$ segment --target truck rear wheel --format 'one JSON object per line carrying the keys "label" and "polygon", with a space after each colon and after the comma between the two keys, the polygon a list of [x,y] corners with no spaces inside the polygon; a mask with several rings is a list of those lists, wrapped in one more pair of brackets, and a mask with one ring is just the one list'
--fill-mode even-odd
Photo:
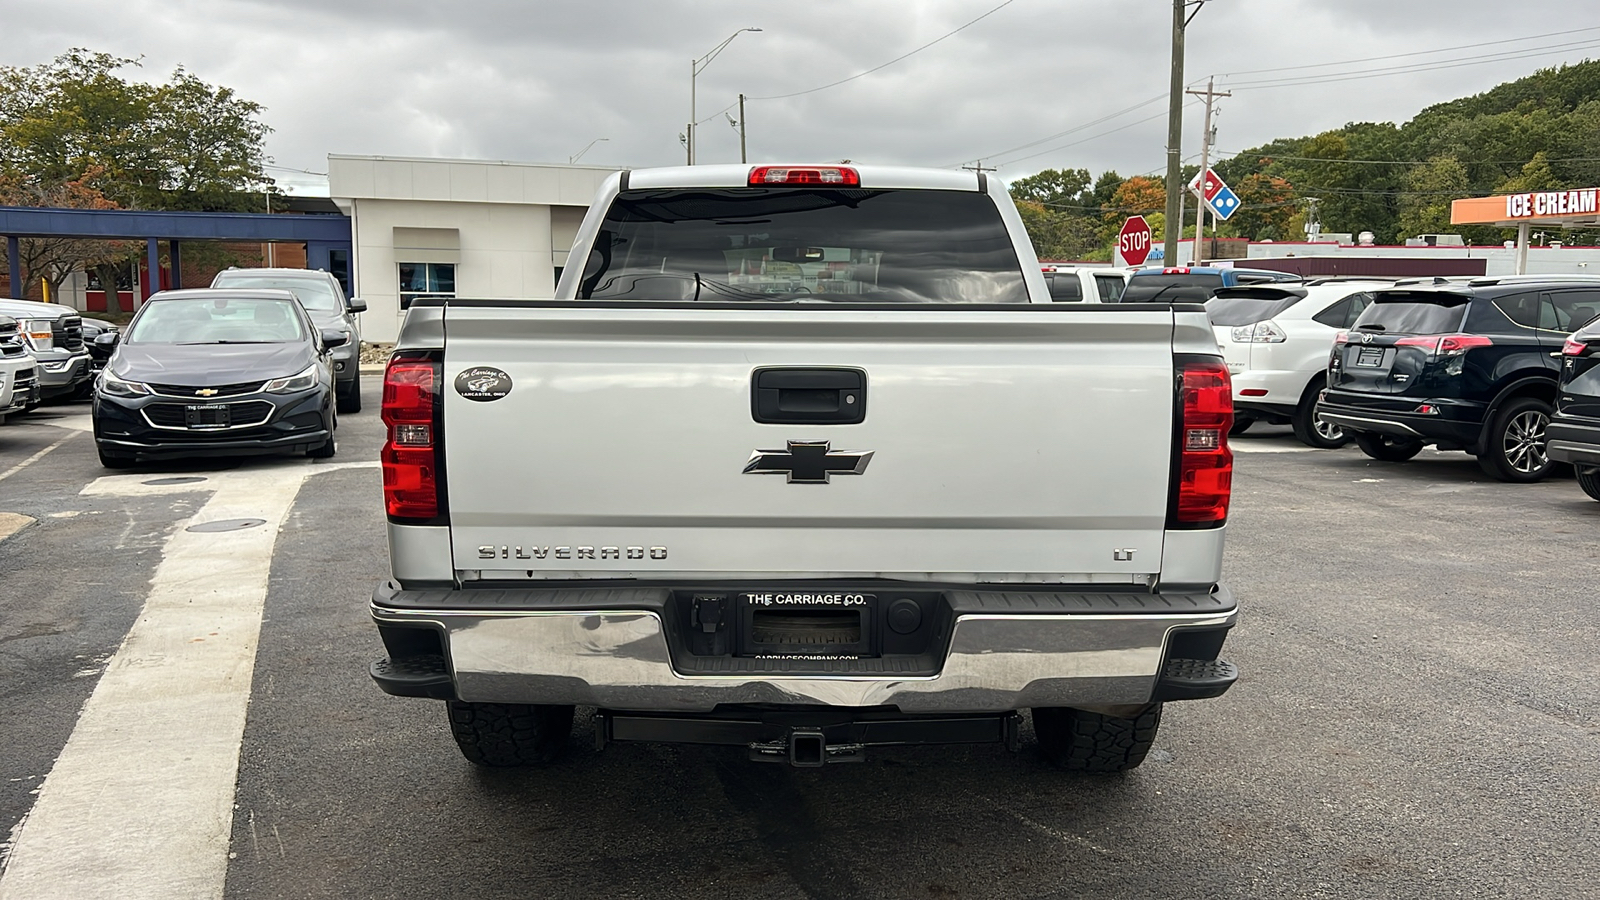
{"label": "truck rear wheel", "polygon": [[1153,703],[1134,717],[1119,717],[1065,707],[1033,708],[1032,713],[1034,728],[1042,753],[1055,765],[1066,770],[1094,773],[1125,772],[1140,765],[1153,745],[1159,727],[1162,703]]}
{"label": "truck rear wheel", "polygon": [[452,734],[462,754],[469,762],[486,767],[538,766],[548,764],[560,756],[569,740],[574,711],[572,706],[450,702],[448,708]]}

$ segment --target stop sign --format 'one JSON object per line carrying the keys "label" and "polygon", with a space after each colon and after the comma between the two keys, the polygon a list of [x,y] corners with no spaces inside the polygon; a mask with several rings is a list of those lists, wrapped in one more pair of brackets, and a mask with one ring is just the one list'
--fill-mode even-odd
{"label": "stop sign", "polygon": [[1142,265],[1146,261],[1152,246],[1152,232],[1146,220],[1141,216],[1136,215],[1127,219],[1118,234],[1116,252],[1123,260],[1125,265],[1136,266]]}

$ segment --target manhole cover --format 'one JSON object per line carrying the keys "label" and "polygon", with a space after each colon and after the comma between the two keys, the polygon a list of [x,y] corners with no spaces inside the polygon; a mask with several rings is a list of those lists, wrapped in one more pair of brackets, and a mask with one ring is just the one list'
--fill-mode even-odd
{"label": "manhole cover", "polygon": [[176,476],[153,479],[141,482],[146,485],[168,485],[189,484],[203,482],[207,479],[201,476]]}
{"label": "manhole cover", "polygon": [[265,524],[265,520],[257,518],[242,518],[218,520],[189,526],[185,531],[205,533],[224,532],[252,528]]}

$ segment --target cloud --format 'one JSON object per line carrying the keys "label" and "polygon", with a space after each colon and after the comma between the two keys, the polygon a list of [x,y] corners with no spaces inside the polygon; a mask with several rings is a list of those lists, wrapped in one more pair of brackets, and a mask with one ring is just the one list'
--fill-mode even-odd
{"label": "cloud", "polygon": [[[747,96],[764,97],[812,88],[863,71],[945,34],[996,6],[1001,0],[817,0],[794,2],[599,0],[577,3],[464,0],[450,4],[412,0],[186,0],[61,0],[9,9],[0,63],[32,66],[73,45],[144,58],[143,77],[161,80],[178,64],[266,106],[270,153],[284,166],[323,172],[327,152],[564,162],[597,136],[610,138],[587,153],[584,163],[640,166],[677,164],[684,158],[678,137],[689,117],[689,62],[742,26],[761,26],[762,33],[741,35],[697,78],[697,114],[703,119]],[[1016,0],[1004,9],[948,39],[882,71],[821,92],[746,104],[752,159],[852,160],[945,166],[989,155],[1091,122],[1167,91],[1171,6],[1161,0]],[[1600,27],[1600,9],[1582,0],[1543,3],[1538,19],[1507,20],[1500,0],[1211,0],[1196,16],[1187,36],[1186,81],[1202,83],[1207,75],[1359,59],[1493,41],[1537,32]],[[1478,92],[1546,65],[1578,61],[1597,49],[1549,46],[1600,40],[1597,29],[1559,38],[1398,59],[1386,64],[1476,59],[1499,50],[1551,48],[1540,56],[1372,79],[1239,89],[1217,107],[1218,145],[1236,151],[1277,137],[1305,135],[1355,121],[1404,120],[1426,105]],[[998,160],[1007,178],[1051,167],[1114,168],[1126,175],[1162,168],[1166,130],[1163,100]],[[737,160],[738,135],[719,114],[699,127],[701,162]],[[1271,77],[1349,74],[1379,62],[1221,78],[1218,87]],[[1190,109],[1185,117],[1185,154],[1198,149],[1199,115]]]}

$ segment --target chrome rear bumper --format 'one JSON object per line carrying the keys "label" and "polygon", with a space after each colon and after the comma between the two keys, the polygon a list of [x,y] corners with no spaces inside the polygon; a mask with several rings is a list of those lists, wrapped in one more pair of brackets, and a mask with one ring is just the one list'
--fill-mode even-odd
{"label": "chrome rear bumper", "polygon": [[842,707],[894,707],[905,713],[997,712],[1043,706],[1109,706],[1147,703],[1157,698],[1157,684],[1168,661],[1171,636],[1181,630],[1227,629],[1237,620],[1231,597],[1220,588],[1203,610],[1156,595],[1148,610],[1108,613],[956,613],[941,662],[933,674],[906,675],[870,660],[830,663],[805,672],[784,672],[782,661],[740,660],[726,672],[684,674],[676,669],[661,615],[652,609],[426,609],[371,606],[379,626],[435,630],[455,699],[471,702],[584,705],[612,709],[705,712],[724,704],[820,705]]}

